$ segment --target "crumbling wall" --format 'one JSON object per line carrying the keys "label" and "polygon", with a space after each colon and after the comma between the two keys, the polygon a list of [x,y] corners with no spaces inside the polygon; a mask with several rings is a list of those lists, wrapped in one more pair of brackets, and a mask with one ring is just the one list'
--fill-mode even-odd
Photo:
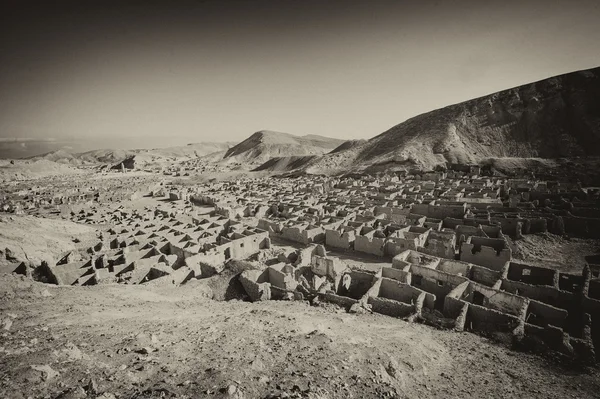
{"label": "crumbling wall", "polygon": [[409,304],[415,304],[420,295],[424,293],[425,295],[425,306],[429,308],[433,308],[435,303],[435,295],[423,291],[419,289],[392,279],[386,278],[381,278],[381,284],[376,295],[381,298],[385,298]]}
{"label": "crumbling wall", "polygon": [[467,289],[470,283],[467,281],[462,283],[456,287],[450,292],[446,296],[444,302],[443,314],[447,317],[452,318],[456,318],[460,315],[462,311],[465,306],[466,302],[460,299],[463,295]]}
{"label": "crumbling wall", "polygon": [[500,332],[511,333],[520,325],[521,321],[516,317],[512,315],[504,313],[500,311],[473,304],[469,304],[465,326],[472,331],[486,333],[491,333]]}
{"label": "crumbling wall", "polygon": [[472,265],[470,271],[469,278],[476,282],[484,285],[490,287],[494,286],[502,277],[502,272],[489,269],[485,267],[477,265]]}
{"label": "crumbling wall", "polygon": [[506,292],[498,290],[475,283],[471,282],[469,286],[461,298],[473,304],[477,299],[477,294],[483,295],[482,302],[477,304],[491,309],[495,309],[508,314],[514,315],[518,317],[523,317],[525,312],[526,299],[522,297]]}
{"label": "crumbling wall", "polygon": [[536,218],[534,219],[529,219],[529,234],[533,234],[547,232],[548,230],[548,224],[546,219],[542,218]]}
{"label": "crumbling wall", "polygon": [[460,205],[447,205],[429,205],[426,215],[427,217],[439,219],[452,218],[460,218],[464,217],[465,212],[466,208],[464,204]]}
{"label": "crumbling wall", "polygon": [[403,252],[410,249],[412,250],[416,250],[419,244],[417,238],[410,239],[406,238],[394,237],[389,237],[385,242],[384,253],[389,256],[394,256]]}
{"label": "crumbling wall", "polygon": [[375,297],[368,297],[368,304],[371,305],[373,312],[382,314],[393,317],[402,318],[409,316],[415,312],[415,306],[408,304],[385,298]]}
{"label": "crumbling wall", "polygon": [[281,232],[281,234],[283,238],[288,240],[305,244],[309,243],[307,239],[304,235],[303,232],[304,230],[299,227],[282,227]]}
{"label": "crumbling wall", "polygon": [[486,267],[493,270],[502,271],[506,263],[512,259],[512,251],[506,247],[505,240],[476,237],[469,237],[467,241],[462,244],[460,252],[460,260],[466,262]]}
{"label": "crumbling wall", "polygon": [[536,285],[540,285],[555,286],[558,277],[558,273],[556,270],[517,263],[515,262],[510,262],[509,264],[507,278],[513,281],[519,281],[527,284]]}
{"label": "crumbling wall", "polygon": [[298,283],[294,277],[293,272],[293,267],[284,263],[279,263],[279,264],[271,266],[267,268],[268,276],[268,282],[273,286],[280,288],[280,289],[292,291],[296,289]]}
{"label": "crumbling wall", "polygon": [[[521,232],[522,226],[526,225],[529,226],[529,220],[521,218],[493,217],[489,217],[491,222],[499,223],[501,227],[503,234],[509,235],[513,237],[519,237]],[[527,229],[525,229],[524,233],[527,233]]]}
{"label": "crumbling wall", "polygon": [[329,229],[325,231],[325,243],[327,246],[344,249],[354,249],[355,234],[356,235],[354,231],[347,231],[342,233],[336,230],[331,230]]}
{"label": "crumbling wall", "polygon": [[568,315],[568,311],[534,300],[530,300],[526,316],[526,322],[543,327],[547,326],[549,324],[562,328]]}
{"label": "crumbling wall", "polygon": [[444,303],[445,297],[456,287],[468,280],[464,277],[417,265],[412,265],[410,269],[411,275],[411,284],[419,289],[431,294],[435,296],[437,300],[435,304],[437,307],[442,308]]}
{"label": "crumbling wall", "polygon": [[442,258],[453,259],[455,258],[456,234],[452,233],[447,233],[432,231],[431,230],[424,245],[417,248],[420,252],[422,252]]}
{"label": "crumbling wall", "polygon": [[331,293],[325,293],[321,295],[323,299],[323,300],[328,301],[327,302],[336,304],[339,306],[349,309],[353,305],[358,303],[359,301],[355,299],[349,297],[338,295]]}
{"label": "crumbling wall", "polygon": [[356,270],[354,270],[349,273],[350,277],[350,284],[347,289],[342,287],[338,293],[338,294],[352,298],[358,300],[362,298],[369,290],[372,286],[375,280],[375,276],[373,274]]}
{"label": "crumbling wall", "polygon": [[359,252],[367,253],[383,257],[385,254],[385,239],[381,238],[373,237],[369,237],[358,235],[355,238],[354,249]]}
{"label": "crumbling wall", "polygon": [[411,273],[400,269],[387,267],[383,267],[380,271],[382,277],[383,277],[399,281],[406,284],[411,284]]}
{"label": "crumbling wall", "polygon": [[572,293],[566,291],[562,291],[550,286],[531,285],[529,284],[503,279],[501,286],[502,290],[535,300],[563,309],[568,309],[573,300],[574,297]]}
{"label": "crumbling wall", "polygon": [[302,230],[303,242],[307,244],[310,243],[325,243],[325,230],[321,227],[314,227],[312,228],[308,228],[303,231]]}
{"label": "crumbling wall", "polygon": [[268,282],[268,271],[256,270],[245,270],[239,275],[239,280],[252,302],[272,299],[271,298],[271,286]]}
{"label": "crumbling wall", "polygon": [[459,276],[469,276],[469,271],[472,266],[471,264],[459,261],[446,259],[441,259],[436,268],[436,269],[443,272]]}

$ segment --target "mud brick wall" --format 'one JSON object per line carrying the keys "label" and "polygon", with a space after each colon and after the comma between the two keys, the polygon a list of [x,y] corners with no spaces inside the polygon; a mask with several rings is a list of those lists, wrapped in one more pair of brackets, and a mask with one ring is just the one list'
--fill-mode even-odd
{"label": "mud brick wall", "polygon": [[325,243],[327,246],[344,249],[353,249],[354,245],[355,235],[354,231],[350,231],[342,233],[335,230],[325,230]]}
{"label": "mud brick wall", "polygon": [[514,281],[520,281],[527,284],[536,285],[540,285],[555,286],[555,282],[557,277],[557,271],[555,270],[526,265],[514,262],[510,262],[508,270],[507,279]]}
{"label": "mud brick wall", "polygon": [[371,238],[360,235],[355,237],[354,248],[357,252],[362,252],[372,254],[383,257],[385,254],[384,249],[385,243],[385,239],[375,237]]}
{"label": "mud brick wall", "polygon": [[403,317],[407,317],[414,313],[415,309],[415,305],[410,305],[397,301],[384,298],[374,297],[368,297],[368,304],[372,305],[372,310],[377,313],[383,314],[388,316],[401,318]]}
{"label": "mud brick wall", "polygon": [[528,323],[544,327],[549,324],[562,328],[568,315],[568,311],[534,300],[531,299],[527,310],[526,321]]}
{"label": "mud brick wall", "polygon": [[350,286],[347,291],[342,289],[337,293],[341,295],[347,296],[354,299],[361,299],[369,290],[373,286],[375,278],[373,274],[357,271],[352,271],[350,274],[351,281]]}
{"label": "mud brick wall", "polygon": [[469,278],[474,281],[481,284],[491,287],[502,277],[502,272],[497,271],[489,269],[485,267],[477,265],[472,265]]}
{"label": "mud brick wall", "polygon": [[399,269],[387,267],[383,267],[381,270],[381,277],[383,277],[395,280],[402,282],[406,284],[411,284],[411,273]]}
{"label": "mud brick wall", "polygon": [[467,315],[466,323],[465,327],[469,330],[487,333],[500,332],[511,332],[518,327],[520,322],[519,319],[514,316],[495,310],[486,308],[482,306],[471,304],[469,304]]}
{"label": "mud brick wall", "polygon": [[505,291],[545,303],[563,309],[568,309],[572,304],[575,296],[570,292],[559,290],[553,287],[547,286],[533,285],[504,279],[501,285],[501,289]]}
{"label": "mud brick wall", "polygon": [[336,304],[343,307],[348,308],[355,304],[359,302],[358,300],[343,296],[330,293],[326,293],[324,294],[320,294],[321,298],[325,301]]}

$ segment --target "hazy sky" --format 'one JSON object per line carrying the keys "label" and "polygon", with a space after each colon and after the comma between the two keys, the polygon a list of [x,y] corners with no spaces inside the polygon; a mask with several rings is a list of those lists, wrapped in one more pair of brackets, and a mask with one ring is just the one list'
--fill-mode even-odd
{"label": "hazy sky", "polygon": [[482,1],[329,1],[213,1],[95,2],[84,0],[74,2],[46,1],[44,6],[24,1],[2,2],[0,28],[0,138],[101,138],[104,144],[120,138],[145,138],[139,146],[160,142],[238,141],[261,129],[344,138],[369,138],[410,117],[441,107],[554,75],[600,66],[600,1]]}

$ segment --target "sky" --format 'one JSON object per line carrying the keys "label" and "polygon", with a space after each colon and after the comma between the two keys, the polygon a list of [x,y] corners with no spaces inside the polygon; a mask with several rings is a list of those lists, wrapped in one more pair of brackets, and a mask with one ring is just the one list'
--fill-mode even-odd
{"label": "sky", "polygon": [[153,147],[207,141],[241,141],[254,132],[265,129],[301,135],[314,134],[344,139],[369,138],[421,113],[555,75],[600,66],[600,2],[596,0],[488,1],[281,0],[211,1],[55,1],[35,2],[5,0],[0,7],[0,143],[13,142],[23,149],[35,142],[84,142],[97,147]]}

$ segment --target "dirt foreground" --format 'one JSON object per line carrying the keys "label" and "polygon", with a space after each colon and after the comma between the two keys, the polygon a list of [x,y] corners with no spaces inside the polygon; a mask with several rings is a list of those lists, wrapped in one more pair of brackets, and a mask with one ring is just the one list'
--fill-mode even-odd
{"label": "dirt foreground", "polygon": [[518,352],[474,334],[449,332],[380,315],[347,313],[335,307],[313,307],[301,302],[220,302],[206,298],[212,294],[204,282],[198,281],[179,287],[153,287],[114,285],[82,287],[44,285],[16,275],[2,274],[0,278],[0,398],[195,398],[200,397],[261,398],[265,397],[354,398],[388,397],[393,398],[575,398],[596,397],[600,389],[600,376],[597,369],[574,369],[555,360]]}

